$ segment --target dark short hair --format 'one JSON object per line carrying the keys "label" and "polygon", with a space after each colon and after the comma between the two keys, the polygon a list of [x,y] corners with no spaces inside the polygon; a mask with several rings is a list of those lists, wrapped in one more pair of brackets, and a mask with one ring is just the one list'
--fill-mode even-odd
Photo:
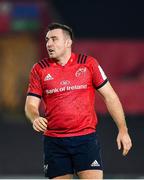
{"label": "dark short hair", "polygon": [[72,28],[71,28],[68,26],[63,24],[57,23],[51,23],[48,27],[47,32],[51,30],[57,29],[61,29],[65,31],[67,34],[68,32],[68,34],[73,41],[73,33]]}

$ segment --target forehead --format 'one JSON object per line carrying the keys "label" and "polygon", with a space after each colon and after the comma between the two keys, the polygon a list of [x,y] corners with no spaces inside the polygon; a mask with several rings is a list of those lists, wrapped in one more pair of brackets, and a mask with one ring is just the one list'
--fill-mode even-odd
{"label": "forehead", "polygon": [[64,35],[63,30],[61,29],[55,29],[53,30],[49,30],[46,35],[46,37],[50,38],[51,37],[56,36],[60,36]]}

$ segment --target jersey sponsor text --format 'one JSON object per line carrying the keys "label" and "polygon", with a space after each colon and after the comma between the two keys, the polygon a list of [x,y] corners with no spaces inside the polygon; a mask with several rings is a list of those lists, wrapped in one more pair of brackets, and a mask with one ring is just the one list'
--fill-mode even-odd
{"label": "jersey sponsor text", "polygon": [[87,89],[87,84],[83,84],[85,85],[79,85],[69,86],[65,86],[60,88],[48,89],[46,90],[46,94],[51,94],[61,92],[73,90],[83,89]]}

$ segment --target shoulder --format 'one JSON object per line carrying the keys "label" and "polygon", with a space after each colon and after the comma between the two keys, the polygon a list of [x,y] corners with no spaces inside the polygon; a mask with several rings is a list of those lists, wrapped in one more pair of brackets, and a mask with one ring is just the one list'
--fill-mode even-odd
{"label": "shoulder", "polygon": [[84,64],[89,65],[98,64],[98,63],[97,59],[89,55],[81,53],[77,54],[76,55],[77,63],[80,64]]}
{"label": "shoulder", "polygon": [[42,60],[38,61],[37,65],[38,64],[42,69],[49,67],[50,65],[49,60],[50,62],[49,58],[43,58]]}
{"label": "shoulder", "polygon": [[49,61],[49,59],[48,58],[44,58],[40,60],[38,60],[38,62],[33,65],[32,70],[40,71],[50,66]]}

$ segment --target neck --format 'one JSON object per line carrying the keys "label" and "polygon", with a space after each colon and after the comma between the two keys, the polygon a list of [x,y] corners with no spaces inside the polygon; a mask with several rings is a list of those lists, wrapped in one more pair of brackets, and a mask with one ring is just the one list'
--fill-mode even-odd
{"label": "neck", "polygon": [[64,55],[57,59],[57,63],[58,63],[63,66],[67,63],[71,56],[71,51],[67,51]]}

